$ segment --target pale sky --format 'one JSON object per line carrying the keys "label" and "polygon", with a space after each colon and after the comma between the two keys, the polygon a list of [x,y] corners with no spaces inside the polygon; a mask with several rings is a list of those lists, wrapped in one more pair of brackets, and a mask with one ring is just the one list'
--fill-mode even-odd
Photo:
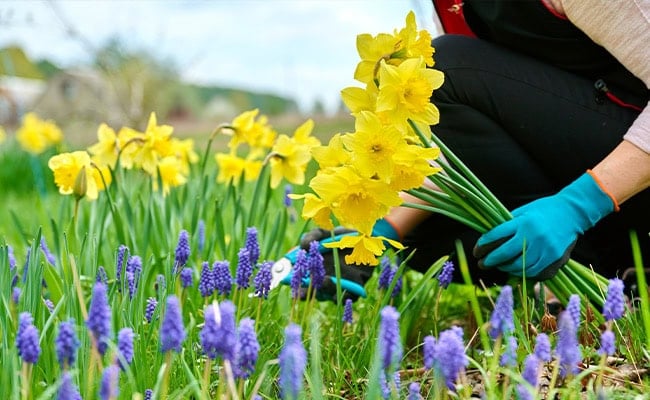
{"label": "pale sky", "polygon": [[304,110],[309,110],[316,99],[320,99],[331,112],[339,104],[340,90],[348,86],[359,85],[352,78],[358,59],[355,44],[356,34],[390,32],[403,26],[406,15],[411,10],[415,11],[418,27],[430,30],[435,37],[431,0],[217,0],[187,1],[125,0],[108,1],[86,0],[67,1],[3,0],[0,4],[0,47],[15,44],[21,45],[31,59],[48,58],[63,67],[90,62],[93,53],[70,33],[68,28],[73,28],[94,48],[101,47],[110,37],[117,37],[130,48],[146,50],[160,58],[173,60],[186,81],[274,93],[294,98]]}

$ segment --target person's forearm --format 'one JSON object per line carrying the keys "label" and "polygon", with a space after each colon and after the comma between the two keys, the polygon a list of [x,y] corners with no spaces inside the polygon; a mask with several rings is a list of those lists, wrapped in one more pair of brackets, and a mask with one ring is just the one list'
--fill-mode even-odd
{"label": "person's forearm", "polygon": [[600,181],[600,184],[615,198],[619,205],[638,193],[650,186],[650,155],[630,142],[624,140],[605,158],[593,168],[593,171]]}

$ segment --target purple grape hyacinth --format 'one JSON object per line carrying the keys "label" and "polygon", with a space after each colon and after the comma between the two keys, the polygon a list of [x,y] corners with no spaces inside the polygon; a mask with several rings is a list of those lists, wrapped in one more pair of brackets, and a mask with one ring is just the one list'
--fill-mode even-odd
{"label": "purple grape hyacinth", "polygon": [[144,392],[143,400],[151,400],[153,395],[153,390],[151,389],[146,389]]}
{"label": "purple grape hyacinth", "polygon": [[517,353],[518,344],[515,336],[509,335],[506,341],[506,348],[501,356],[500,361],[500,365],[503,367],[515,367],[517,364],[517,356],[516,351]]}
{"label": "purple grape hyacinth", "polygon": [[99,266],[96,274],[95,281],[104,283],[106,286],[108,283],[108,277],[106,271],[103,266]]}
{"label": "purple grape hyacinth", "polygon": [[255,371],[255,365],[257,361],[260,347],[255,330],[255,321],[249,318],[243,318],[239,323],[239,327],[237,331],[237,342],[235,362],[235,377],[246,379]]}
{"label": "purple grape hyacinth", "polygon": [[59,331],[55,341],[55,345],[57,358],[62,369],[64,369],[73,365],[76,359],[76,355],[80,342],[76,334],[74,321],[73,319],[59,323]]}
{"label": "purple grape hyacinth", "polygon": [[118,290],[121,290],[121,275],[124,268],[124,261],[128,251],[128,247],[124,245],[120,245],[118,248],[116,258],[116,280],[118,283]]}
{"label": "purple grape hyacinth", "polygon": [[577,334],[577,330],[572,317],[565,311],[559,315],[558,328],[559,329],[556,347],[557,355],[560,361],[560,376],[563,377],[575,374],[579,371],[578,364],[581,360],[582,357],[578,342]]}
{"label": "purple grape hyacinth", "polygon": [[13,246],[7,245],[6,244],[8,258],[9,266],[11,271],[15,270],[16,266],[16,260],[14,251],[12,247]]}
{"label": "purple grape hyacinth", "polygon": [[322,255],[319,250],[320,245],[318,241],[312,241],[309,246],[308,254],[307,267],[309,273],[311,285],[315,289],[321,288],[324,282],[326,273],[324,265],[324,259]]}
{"label": "purple grape hyacinth", "polygon": [[549,337],[543,333],[539,333],[536,338],[536,342],[534,350],[534,354],[543,362],[551,362],[551,347]]}
{"label": "purple grape hyacinth", "polygon": [[441,332],[435,347],[436,363],[449,389],[454,389],[454,384],[459,374],[461,374],[469,363],[469,361],[465,354],[463,341],[456,331],[450,329]]}
{"label": "purple grape hyacinth", "polygon": [[151,323],[153,316],[154,313],[157,307],[158,303],[157,299],[154,297],[149,297],[146,302],[145,313],[145,318],[149,324],[150,323]]}
{"label": "purple grape hyacinth", "polygon": [[453,261],[446,261],[443,266],[438,276],[439,287],[445,289],[449,286],[452,281],[453,275],[455,269]]}
{"label": "purple grape hyacinth", "polygon": [[186,336],[186,332],[183,324],[181,311],[178,299],[175,295],[170,295],[167,299],[165,313],[160,331],[161,351],[164,353],[168,351],[172,351],[180,352],[182,349],[182,344]]}
{"label": "purple grape hyacinth", "polygon": [[617,278],[609,279],[609,283],[606,298],[603,308],[603,315],[607,321],[615,320],[621,318],[625,310],[624,287],[623,281]]}
{"label": "purple grape hyacinth", "polygon": [[34,364],[37,362],[40,355],[41,350],[39,342],[39,331],[33,324],[33,318],[29,312],[22,312],[19,317],[19,323],[16,338],[16,345],[18,352],[18,354],[25,363]]}
{"label": "purple grape hyacinth", "polygon": [[205,246],[205,221],[201,219],[201,220],[198,221],[197,228],[197,248],[199,252],[202,252]]}
{"label": "purple grape hyacinth", "polygon": [[61,384],[58,390],[56,400],[82,400],[79,391],[72,381],[72,377],[68,371],[64,371],[61,381]]}
{"label": "purple grape hyacinth", "polygon": [[[198,286],[198,288],[203,298],[204,297],[210,297],[215,290],[215,281],[213,271],[212,271],[208,262],[203,262],[202,265]],[[216,269],[216,262],[215,267]]]}
{"label": "purple grape hyacinth", "polygon": [[282,399],[297,399],[302,389],[303,381],[303,375],[306,367],[307,359],[307,353],[302,343],[302,333],[301,328],[297,325],[292,323],[285,328],[285,340],[284,345],[279,355],[280,374],[279,381]]}
{"label": "purple grape hyacinth", "polygon": [[436,337],[429,335],[424,338],[423,343],[423,362],[425,369],[430,370],[434,367],[436,356],[435,357]]}
{"label": "purple grape hyacinth", "polygon": [[22,292],[21,288],[16,286],[12,290],[12,300],[14,304],[18,304],[20,300],[21,292]]}
{"label": "purple grape hyacinth", "polygon": [[258,233],[256,227],[249,227],[246,232],[245,247],[248,252],[250,263],[253,267],[256,265],[259,259],[260,255],[260,248],[258,238]]}
{"label": "purple grape hyacinth", "polygon": [[292,274],[290,282],[292,298],[297,299],[302,295],[302,281],[308,271],[307,270],[308,266],[307,261],[307,254],[305,250],[299,249],[296,255],[296,261],[294,265],[293,264]]}
{"label": "purple grape hyacinth", "polygon": [[181,270],[180,275],[181,286],[184,288],[188,288],[193,286],[193,269],[188,267],[186,267]]}
{"label": "purple grape hyacinth", "polygon": [[383,370],[390,373],[398,367],[402,357],[402,348],[399,324],[399,320],[400,314],[393,306],[385,306],[381,311],[381,319],[379,337],[379,345],[382,350],[381,357]]}
{"label": "purple grape hyacinth", "polygon": [[189,235],[186,230],[180,230],[177,246],[175,252],[175,261],[173,273],[177,273],[180,268],[184,266],[189,258],[190,254]]}
{"label": "purple grape hyacinth", "polygon": [[215,359],[221,357],[226,360],[233,362],[235,355],[237,340],[237,336],[235,318],[235,306],[227,300],[218,305],[209,304],[204,310],[205,322],[199,336],[204,353],[211,359]]}
{"label": "purple grape hyacinth", "polygon": [[345,302],[343,315],[342,319],[344,323],[351,324],[353,323],[353,303],[352,301],[349,297]]}
{"label": "purple grape hyacinth", "polygon": [[250,285],[250,279],[252,275],[253,271],[253,265],[251,262],[249,251],[244,247],[239,250],[238,255],[238,262],[237,266],[236,271],[235,281],[239,289],[247,289]]}
{"label": "purple grape hyacinth", "polygon": [[[535,354],[530,354],[526,356],[524,362],[524,366],[522,374],[522,378],[529,384],[534,388],[536,388],[538,383],[540,360]],[[522,384],[517,384],[517,392],[520,400],[532,400],[534,397],[526,385]]]}
{"label": "purple grape hyacinth", "polygon": [[100,282],[96,282],[93,287],[92,296],[88,312],[88,317],[86,324],[92,335],[98,351],[103,356],[108,348],[107,342],[110,338],[111,334],[111,310],[108,301],[106,285]]}
{"label": "purple grape hyacinth", "polygon": [[266,299],[268,296],[272,279],[272,270],[273,263],[267,261],[262,263],[258,271],[253,280],[253,283],[256,295]]}
{"label": "purple grape hyacinth", "polygon": [[492,338],[495,339],[500,335],[504,336],[510,333],[514,330],[513,307],[514,302],[513,299],[512,287],[508,285],[504,285],[496,301],[495,307],[491,315],[490,322],[490,329],[489,333]]}
{"label": "purple grape hyacinth", "polygon": [[52,265],[52,266],[56,266],[56,258],[47,246],[46,241],[44,236],[41,236],[40,243],[40,247],[48,263]]}
{"label": "purple grape hyacinth", "polygon": [[231,273],[230,266],[228,261],[216,261],[213,265],[212,273],[212,277],[215,290],[221,295],[227,296],[231,293],[233,281]]}
{"label": "purple grape hyacinth", "polygon": [[408,395],[407,400],[421,400],[422,398],[421,394],[420,393],[421,388],[419,383],[417,382],[412,382],[409,386],[409,391]]}
{"label": "purple grape hyacinth", "polygon": [[115,365],[108,365],[103,371],[101,381],[100,383],[99,396],[101,400],[108,400],[117,398],[119,394],[119,368]]}
{"label": "purple grape hyacinth", "polygon": [[126,369],[128,365],[132,363],[134,354],[133,345],[133,341],[134,333],[132,329],[127,327],[128,328],[122,328],[118,333],[118,341],[117,345],[119,353],[121,356],[118,361],[120,366],[122,370]]}
{"label": "purple grape hyacinth", "polygon": [[580,296],[576,294],[572,294],[569,298],[567,305],[566,310],[572,318],[576,329],[580,326],[581,318],[581,303]]}
{"label": "purple grape hyacinth", "polygon": [[597,354],[611,356],[616,352],[615,335],[611,330],[607,329],[601,334],[600,347]]}

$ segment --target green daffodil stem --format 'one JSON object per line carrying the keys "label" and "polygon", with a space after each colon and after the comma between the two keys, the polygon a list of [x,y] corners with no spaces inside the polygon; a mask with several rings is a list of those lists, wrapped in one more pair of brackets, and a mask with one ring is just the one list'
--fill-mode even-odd
{"label": "green daffodil stem", "polygon": [[203,376],[202,395],[201,399],[206,399],[210,398],[209,395],[210,378],[211,372],[211,361],[210,357],[207,357],[204,367]]}
{"label": "green daffodil stem", "polygon": [[28,400],[30,395],[31,375],[32,365],[26,362],[22,362],[21,377],[21,400]]}
{"label": "green daffodil stem", "polygon": [[165,369],[161,389],[161,394],[159,398],[162,400],[166,400],[168,398],[168,394],[169,377],[172,366],[173,352],[170,350],[165,353]]}

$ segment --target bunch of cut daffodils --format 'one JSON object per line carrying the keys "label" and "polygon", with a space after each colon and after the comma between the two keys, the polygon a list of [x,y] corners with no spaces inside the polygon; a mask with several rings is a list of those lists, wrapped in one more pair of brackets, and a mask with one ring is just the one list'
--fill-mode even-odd
{"label": "bunch of cut daffodils", "polygon": [[[335,134],[327,145],[313,148],[312,153],[320,168],[309,184],[313,192],[292,197],[304,199],[303,217],[326,229],[331,229],[335,224],[357,230],[359,236],[347,236],[326,246],[340,249],[351,248],[352,252],[345,258],[348,263],[378,265],[377,257],[385,251],[386,242],[399,249],[402,245],[383,237],[372,237],[372,229],[377,219],[384,217],[392,207],[400,206],[417,208],[446,215],[482,233],[511,218],[511,214],[466,166],[428,128],[439,122],[439,111],[429,100],[433,91],[443,85],[444,73],[435,69],[430,34],[425,30],[417,30],[414,13],[410,12],[402,29],[376,35],[362,34],[357,37],[357,48],[361,59],[353,76],[366,87],[349,87],[342,90],[342,99],[355,118],[355,132]],[[571,293],[584,293],[597,304],[603,304],[603,288],[607,286],[606,279],[571,259],[547,285],[561,300],[566,301]],[[407,192],[427,204],[404,203],[398,192]],[[423,184],[428,179],[436,188]]]}

